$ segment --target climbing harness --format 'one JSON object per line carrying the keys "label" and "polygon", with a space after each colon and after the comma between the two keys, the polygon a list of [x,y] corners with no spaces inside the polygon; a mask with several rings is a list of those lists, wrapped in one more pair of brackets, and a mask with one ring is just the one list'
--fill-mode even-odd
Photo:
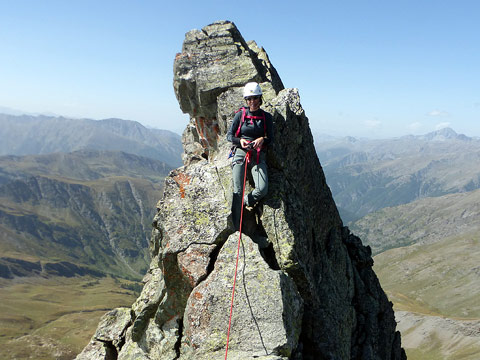
{"label": "climbing harness", "polygon": [[236,131],[235,136],[239,137],[241,129],[242,126],[245,121],[245,119],[250,119],[251,123],[252,124],[253,124],[253,120],[258,120],[262,119],[264,120],[263,125],[264,123],[264,133],[266,133],[266,122],[265,113],[262,109],[262,116],[260,116],[246,115],[246,107],[242,107],[242,108],[237,111],[237,112],[242,111],[242,115],[241,120],[239,126]]}
{"label": "climbing harness", "polygon": [[235,291],[236,282],[238,266],[240,248],[242,235],[243,212],[244,200],[245,190],[247,171],[248,164],[250,160],[250,151],[248,151],[245,157],[245,171],[244,176],[242,196],[241,209],[240,221],[239,230],[239,235],[237,251],[235,270],[232,293],[230,311],[229,321],[227,334],[226,349],[225,356],[225,360],[227,360],[230,333],[231,327],[231,323],[233,311],[233,306]]}
{"label": "climbing harness", "polygon": [[[235,138],[240,136],[241,128],[246,119],[249,119],[251,124],[253,125],[253,120],[258,120],[263,119],[264,135],[265,136],[267,130],[265,113],[263,110],[261,111],[262,115],[261,116],[247,115],[246,112],[246,107],[242,107],[242,108],[237,111],[237,112],[242,111],[242,114],[240,122],[235,134]],[[257,164],[259,163],[260,159],[260,153],[263,147],[264,146],[256,148],[257,154]],[[236,149],[236,147],[232,147],[229,154],[228,158],[233,157],[235,153]]]}

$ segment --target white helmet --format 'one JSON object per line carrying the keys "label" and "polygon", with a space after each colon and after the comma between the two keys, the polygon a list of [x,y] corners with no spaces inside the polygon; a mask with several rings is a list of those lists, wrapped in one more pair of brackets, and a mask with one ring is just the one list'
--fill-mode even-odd
{"label": "white helmet", "polygon": [[246,84],[244,88],[243,93],[244,98],[246,98],[250,96],[260,96],[262,95],[262,91],[261,88],[257,82],[250,82]]}

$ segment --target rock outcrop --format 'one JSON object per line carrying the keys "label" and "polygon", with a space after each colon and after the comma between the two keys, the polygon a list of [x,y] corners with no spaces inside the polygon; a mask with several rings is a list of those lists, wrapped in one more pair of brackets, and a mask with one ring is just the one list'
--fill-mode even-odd
{"label": "rock outcrop", "polygon": [[[131,309],[129,318],[125,320],[125,308],[106,315],[91,342],[76,359],[224,359],[238,237],[231,220],[232,185],[226,131],[235,112],[243,103],[241,92],[245,82],[258,81],[264,91],[264,109],[273,114],[276,140],[268,151],[269,193],[261,205],[263,211],[260,217],[248,210],[244,216],[244,234],[242,238],[228,359],[405,359],[392,308],[373,271],[370,249],[343,226],[316,154],[310,129],[296,89],[285,89],[266,53],[253,42],[246,42],[232,22],[217,22],[202,29],[187,32],[182,51],[174,61],[174,87],[181,109],[192,117],[184,133],[184,166],[173,171],[166,180],[164,196],[158,205],[150,247],[152,260],[142,293]],[[269,246],[260,248],[257,244],[266,240]]]}

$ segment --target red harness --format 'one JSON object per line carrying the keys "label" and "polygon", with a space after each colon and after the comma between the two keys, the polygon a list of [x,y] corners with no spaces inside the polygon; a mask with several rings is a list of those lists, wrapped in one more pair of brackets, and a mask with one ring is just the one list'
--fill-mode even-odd
{"label": "red harness", "polygon": [[[243,107],[242,108],[237,111],[237,112],[242,111],[242,115],[241,120],[236,132],[235,137],[239,137],[241,130],[241,128],[246,119],[250,119],[252,126],[253,124],[253,120],[258,120],[263,119],[264,131],[264,137],[266,133],[266,120],[265,113],[262,109],[262,116],[260,116],[246,115],[246,109],[247,108]],[[259,159],[261,150],[262,150],[260,146],[256,149],[257,153],[257,164],[259,163]]]}

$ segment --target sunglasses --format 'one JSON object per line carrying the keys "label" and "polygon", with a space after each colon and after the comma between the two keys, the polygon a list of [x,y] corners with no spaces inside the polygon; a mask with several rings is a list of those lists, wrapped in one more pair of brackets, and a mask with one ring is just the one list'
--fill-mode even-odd
{"label": "sunglasses", "polygon": [[258,96],[251,96],[253,97],[249,97],[245,98],[247,102],[248,101],[257,100],[261,98]]}

